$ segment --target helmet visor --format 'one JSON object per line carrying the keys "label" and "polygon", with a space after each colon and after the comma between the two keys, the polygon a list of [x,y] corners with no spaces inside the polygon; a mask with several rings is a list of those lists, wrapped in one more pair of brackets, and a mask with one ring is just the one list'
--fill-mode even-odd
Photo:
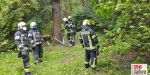
{"label": "helmet visor", "polygon": [[22,25],[21,27],[26,27],[26,25]]}
{"label": "helmet visor", "polygon": [[36,24],[33,28],[37,29],[38,28]]}

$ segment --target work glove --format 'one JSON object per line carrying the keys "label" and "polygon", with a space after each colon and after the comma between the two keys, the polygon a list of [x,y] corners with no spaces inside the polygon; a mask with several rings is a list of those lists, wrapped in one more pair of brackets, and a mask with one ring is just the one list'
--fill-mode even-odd
{"label": "work glove", "polygon": [[21,55],[24,56],[26,54],[26,50],[24,49],[22,50],[21,51]]}
{"label": "work glove", "polygon": [[36,44],[34,44],[31,46],[35,48],[36,46]]}
{"label": "work glove", "polygon": [[99,51],[96,51],[96,55],[98,56],[99,55]]}
{"label": "work glove", "polygon": [[21,52],[18,52],[18,58],[22,57]]}
{"label": "work glove", "polygon": [[26,54],[25,49],[24,50],[22,46],[21,50],[18,50],[18,58],[22,57]]}
{"label": "work glove", "polygon": [[33,44],[32,46],[32,50],[34,50],[36,46],[36,44]]}
{"label": "work glove", "polygon": [[98,49],[96,47],[95,52],[97,56],[100,54]]}
{"label": "work glove", "polygon": [[25,47],[21,48],[21,55],[25,56],[24,55],[26,54],[26,50],[30,50],[29,49],[28,47]]}

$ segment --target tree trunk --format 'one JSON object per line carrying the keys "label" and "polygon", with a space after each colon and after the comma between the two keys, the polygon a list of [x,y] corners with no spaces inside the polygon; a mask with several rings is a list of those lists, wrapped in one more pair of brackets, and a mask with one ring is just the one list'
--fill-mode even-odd
{"label": "tree trunk", "polygon": [[61,26],[61,18],[60,5],[60,0],[52,0],[52,4],[53,8],[52,9],[53,23],[54,31],[53,32],[53,36],[56,41],[56,43],[62,43],[63,39],[63,38],[60,31],[62,29]]}

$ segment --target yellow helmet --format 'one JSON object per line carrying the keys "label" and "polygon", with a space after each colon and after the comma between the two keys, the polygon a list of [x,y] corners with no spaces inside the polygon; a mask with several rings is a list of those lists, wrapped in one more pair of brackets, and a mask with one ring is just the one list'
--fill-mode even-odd
{"label": "yellow helmet", "polygon": [[68,20],[72,20],[71,16],[68,16]]}
{"label": "yellow helmet", "polygon": [[71,16],[68,16],[68,19],[71,19]]}
{"label": "yellow helmet", "polygon": [[36,22],[31,22],[30,24],[30,28],[35,28],[33,27],[37,25]]}

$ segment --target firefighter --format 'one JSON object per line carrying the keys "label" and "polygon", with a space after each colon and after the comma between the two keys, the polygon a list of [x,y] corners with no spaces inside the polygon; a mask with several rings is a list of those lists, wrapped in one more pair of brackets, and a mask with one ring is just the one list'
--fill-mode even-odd
{"label": "firefighter", "polygon": [[72,24],[73,26],[72,25],[73,36],[77,35],[76,34],[76,29],[75,25],[72,21],[72,20],[71,16],[68,16],[68,24]]}
{"label": "firefighter", "polygon": [[30,25],[30,30],[28,32],[28,37],[31,44],[33,50],[34,60],[34,64],[38,66],[40,62],[44,61],[42,60],[43,56],[43,48],[42,44],[44,41],[40,33],[37,28],[38,28],[36,22],[31,22]]}
{"label": "firefighter", "polygon": [[73,46],[74,46],[75,43],[74,43],[76,32],[75,25],[73,24],[71,16],[69,16],[67,20],[67,18],[64,18],[63,20],[65,23],[65,28],[67,31],[67,40],[68,40],[70,45]]}
{"label": "firefighter", "polygon": [[30,59],[29,55],[29,51],[30,47],[29,49],[29,44],[27,32],[26,29],[27,31],[26,24],[25,22],[19,22],[18,25],[18,31],[16,31],[14,35],[15,39],[15,44],[17,45],[18,53],[18,57],[22,57],[23,61],[24,68],[25,74],[26,75],[31,75],[30,68],[30,62],[29,64]]}
{"label": "firefighter", "polygon": [[83,22],[83,26],[82,29],[79,34],[80,38],[81,39],[79,39],[82,46],[85,50],[85,68],[89,68],[90,67],[90,63],[89,62],[91,58],[91,66],[92,70],[95,70],[96,69],[97,59],[97,55],[99,55],[99,49],[98,51],[99,47],[99,46],[98,42],[99,44],[97,37],[95,33],[88,25],[90,25],[89,21],[88,20],[84,20]]}

